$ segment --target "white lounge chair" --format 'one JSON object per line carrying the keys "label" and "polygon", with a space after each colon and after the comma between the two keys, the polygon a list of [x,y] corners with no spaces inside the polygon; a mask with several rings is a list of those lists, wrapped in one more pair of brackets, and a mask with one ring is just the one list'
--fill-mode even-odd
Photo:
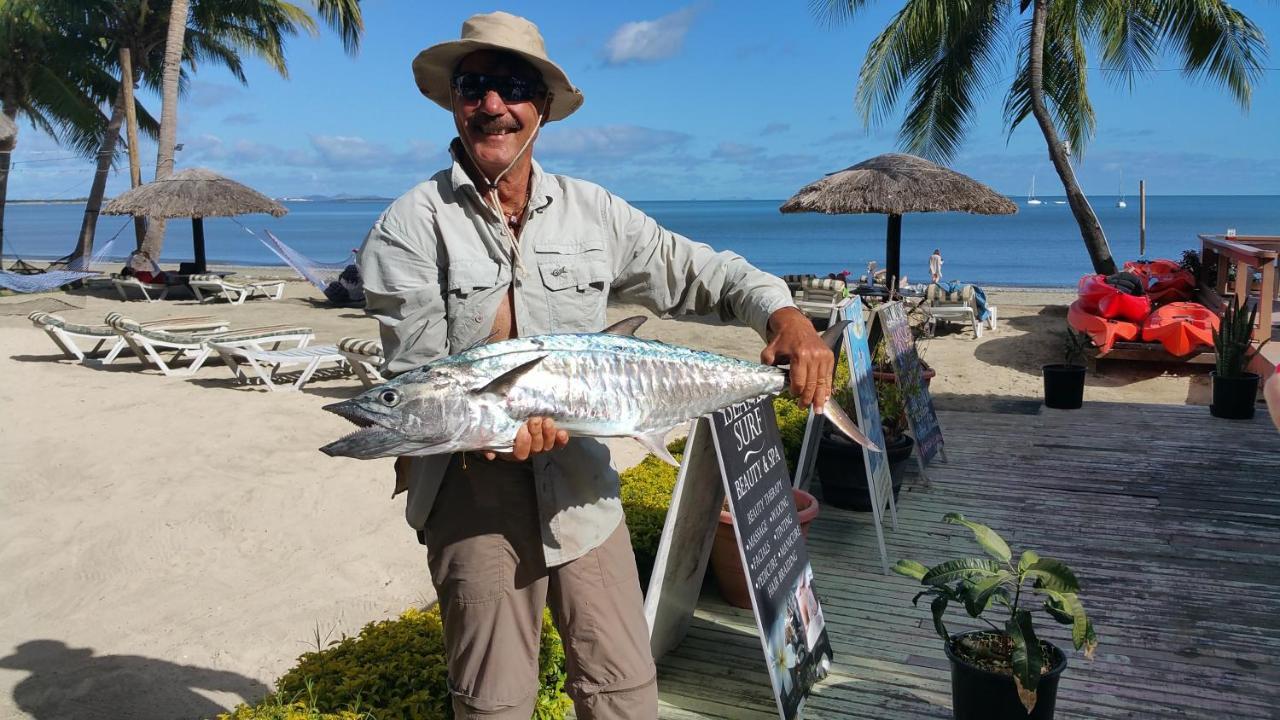
{"label": "white lounge chair", "polygon": [[166,299],[171,286],[164,283],[152,283],[144,282],[133,276],[112,276],[111,281],[123,301],[130,301],[128,290],[134,290],[141,294],[142,298],[148,302],[154,302]]}
{"label": "white lounge chair", "polygon": [[810,318],[825,320],[830,324],[837,322],[840,309],[847,301],[845,290],[846,284],[843,280],[811,277],[798,282],[798,287],[793,286],[793,299],[797,308]]}
{"label": "white lounge chair", "polygon": [[[68,322],[58,315],[40,311],[29,314],[29,318],[35,327],[45,331],[67,358],[86,362],[110,343],[110,347],[99,362],[105,366],[113,363],[121,351],[129,345],[110,325],[111,318],[119,313],[109,314],[103,325],[83,325]],[[140,323],[141,327],[159,330],[178,330],[186,332],[214,332],[227,330],[228,326],[224,321],[207,316],[179,317]],[[88,351],[81,348],[77,340],[95,343]]]}
{"label": "white lounge chair", "polygon": [[[323,363],[334,363],[346,373],[351,372],[345,356],[336,345],[308,346],[282,350],[260,350],[246,345],[233,345],[211,342],[212,347],[242,382],[251,382],[247,368],[271,391],[284,390],[301,390]],[[296,380],[290,384],[279,384],[277,376],[283,367],[304,365]]]}
{"label": "white lounge chair", "polygon": [[[286,344],[297,347],[304,347],[315,335],[310,328],[291,326],[273,326],[212,333],[186,333],[145,328],[133,320],[121,317],[113,317],[110,324],[140,358],[155,365],[165,376],[181,376],[194,374],[214,352],[211,343],[216,342],[228,346],[247,347],[259,350],[275,350]],[[174,361],[189,356],[192,360],[188,367],[181,369],[170,367]],[[166,362],[163,354],[170,351],[175,355]],[[234,374],[241,376],[236,368],[232,368]]]}
{"label": "white lounge chair", "polygon": [[337,346],[361,381],[364,387],[371,387],[386,382],[380,371],[385,362],[382,346],[379,341],[348,337],[340,340]]}
{"label": "white lounge chair", "polygon": [[996,330],[997,308],[991,305],[987,305],[988,315],[986,321],[979,322],[974,297],[974,289],[972,285],[962,285],[959,290],[949,293],[937,284],[929,284],[924,290],[924,301],[920,306],[927,316],[931,335],[936,327],[937,322],[958,322],[971,325],[976,338],[981,338],[984,324],[992,331]]}
{"label": "white lounge chair", "polygon": [[188,284],[199,302],[204,303],[223,298],[234,304],[243,304],[245,300],[258,295],[274,300],[282,299],[285,281],[276,281],[241,283],[230,282],[218,274],[197,274],[189,277]]}

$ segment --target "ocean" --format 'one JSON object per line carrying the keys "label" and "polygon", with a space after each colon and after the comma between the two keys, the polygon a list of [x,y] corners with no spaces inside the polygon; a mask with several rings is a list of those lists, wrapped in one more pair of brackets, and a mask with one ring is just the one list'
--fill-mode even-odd
{"label": "ocean", "polygon": [[[942,252],[944,279],[994,286],[1069,287],[1092,268],[1069,208],[1047,195],[1042,206],[1028,206],[1023,198],[1014,198],[1020,209],[1014,216],[985,217],[956,213],[911,214],[903,217],[902,268],[909,282],[928,281],[927,258],[936,247]],[[780,201],[667,201],[633,202],[665,227],[716,248],[737,252],[762,269],[775,273],[830,273],[848,269],[856,278],[874,258],[883,268],[886,218],[881,215],[780,214]],[[1239,234],[1280,234],[1280,196],[1156,196],[1147,198],[1147,258],[1180,258],[1182,251],[1200,246],[1196,235],[1236,229]],[[237,220],[258,234],[267,229],[301,253],[318,262],[341,262],[356,248],[387,203],[383,201],[284,202],[290,211],[285,217],[245,216]],[[83,213],[82,204],[19,204],[6,206],[4,259],[54,259],[72,251]],[[207,255],[211,264],[280,265],[279,259],[232,219],[211,219],[205,221]],[[1139,214],[1136,197],[1127,198],[1128,208],[1116,208],[1116,196],[1091,197],[1118,264],[1138,257]],[[109,255],[123,258],[133,246],[132,222],[126,217],[102,216],[98,227],[96,248],[119,233]],[[191,260],[191,226],[187,220],[170,221],[162,263]]]}

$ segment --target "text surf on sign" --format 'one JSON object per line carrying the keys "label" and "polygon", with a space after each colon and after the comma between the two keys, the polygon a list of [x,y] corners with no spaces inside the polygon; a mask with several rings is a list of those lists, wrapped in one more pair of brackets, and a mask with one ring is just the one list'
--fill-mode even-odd
{"label": "text surf on sign", "polygon": [[877,310],[887,342],[887,348],[903,398],[909,424],[920,458],[927,463],[943,448],[943,437],[931,397],[923,376],[923,366],[917,353],[910,325],[900,302],[885,303]]}
{"label": "text surf on sign", "polygon": [[713,436],[736,535],[780,716],[785,720],[798,718],[810,687],[824,675],[830,663],[831,649],[821,608],[813,587],[813,573],[805,546],[771,401],[767,398],[733,405],[711,415]]}

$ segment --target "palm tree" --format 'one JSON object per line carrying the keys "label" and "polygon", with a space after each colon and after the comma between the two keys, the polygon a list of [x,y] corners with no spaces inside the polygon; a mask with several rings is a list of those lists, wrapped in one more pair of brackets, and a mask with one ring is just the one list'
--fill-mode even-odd
{"label": "palm tree", "polygon": [[[194,24],[198,24],[201,18],[210,19],[226,13],[233,7],[246,9],[245,15],[256,14],[255,39],[271,41],[247,48],[262,56],[283,76],[288,76],[283,50],[284,37],[303,29],[314,34],[316,23],[303,9],[282,0],[193,0],[188,10],[188,0],[173,0],[170,10],[169,32],[165,48],[162,93],[162,111],[155,180],[171,176],[173,170],[176,139],[179,78],[178,73],[189,11]],[[349,55],[357,53],[363,30],[363,19],[358,0],[311,0],[317,14],[323,22],[338,32]],[[153,258],[159,258],[164,238],[164,221],[158,220],[149,223],[143,250]]]}
{"label": "palm tree", "polygon": [[[1068,156],[1068,147],[1080,158],[1095,130],[1095,117],[1087,91],[1088,47],[1099,53],[1105,73],[1131,89],[1138,74],[1152,69],[1157,59],[1167,52],[1181,59],[1183,74],[1221,85],[1246,111],[1267,50],[1263,33],[1247,16],[1220,0],[1020,0],[1016,8],[1007,0],[909,0],[871,44],[859,74],[856,103],[865,123],[880,123],[895,111],[905,90],[911,93],[898,141],[908,150],[943,163],[954,156],[972,122],[975,108],[986,86],[1002,83],[1009,70],[1001,40],[1012,37],[1018,50],[1004,104],[1004,121],[1009,134],[1030,115],[1038,122],[1096,273],[1116,272],[1104,232],[1077,181]],[[847,21],[870,0],[811,0],[814,13],[831,24]]]}
{"label": "palm tree", "polygon": [[[94,48],[88,47],[73,33],[65,32],[48,4],[31,0],[8,0],[0,4],[0,112],[15,125],[19,116],[58,139],[60,143],[80,154],[91,157],[99,145],[105,121],[98,105],[115,94],[114,82],[109,75],[95,71]],[[16,132],[6,139],[0,139],[0,257],[3,253],[3,220],[11,158],[18,139]]]}

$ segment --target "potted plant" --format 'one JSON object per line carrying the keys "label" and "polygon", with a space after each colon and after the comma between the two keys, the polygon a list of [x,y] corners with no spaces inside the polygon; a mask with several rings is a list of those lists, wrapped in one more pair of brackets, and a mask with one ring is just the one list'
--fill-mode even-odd
{"label": "potted plant", "polygon": [[[864,512],[872,510],[862,450],[860,446],[833,432],[828,424],[824,429],[815,463],[824,502],[839,508]],[[904,399],[896,383],[891,380],[876,380],[877,403],[881,418],[895,501],[900,493],[904,467],[910,456],[914,442],[906,433],[907,425]],[[838,362],[835,375],[833,397],[849,417],[857,417],[853,391],[849,386],[850,375],[847,360],[842,356]]]}
{"label": "potted plant", "polygon": [[1064,336],[1063,349],[1063,364],[1049,364],[1042,366],[1044,382],[1044,403],[1046,407],[1060,409],[1079,409],[1082,405],[1086,369],[1083,364],[1084,350],[1087,336],[1068,327]]}
{"label": "potted plant", "polygon": [[1216,356],[1215,368],[1212,372],[1212,402],[1210,406],[1211,414],[1216,417],[1232,419],[1248,419],[1254,416],[1260,375],[1246,370],[1249,360],[1268,341],[1264,341],[1251,353],[1252,335],[1257,313],[1256,304],[1247,312],[1240,308],[1234,294],[1224,309],[1224,313],[1218,328],[1213,333]]}
{"label": "potted plant", "polygon": [[[1073,645],[1091,659],[1098,640],[1078,596],[1079,584],[1073,572],[1062,562],[1025,550],[1015,563],[1009,546],[993,529],[952,512],[943,517],[946,523],[967,526],[989,558],[964,558],[947,561],[930,568],[911,560],[899,560],[893,569],[898,573],[918,580],[925,588],[914,596],[913,605],[923,596],[930,596],[933,621],[952,667],[953,716],[958,720],[1048,720],[1053,717],[1058,681],[1067,664],[1065,652],[1038,637],[1033,624],[1033,611],[1039,609],[1056,621],[1071,627]],[[969,616],[985,622],[991,629],[949,634],[942,616],[951,604],[962,605]],[[1001,626],[986,616],[987,610],[996,610],[1007,617]]]}

